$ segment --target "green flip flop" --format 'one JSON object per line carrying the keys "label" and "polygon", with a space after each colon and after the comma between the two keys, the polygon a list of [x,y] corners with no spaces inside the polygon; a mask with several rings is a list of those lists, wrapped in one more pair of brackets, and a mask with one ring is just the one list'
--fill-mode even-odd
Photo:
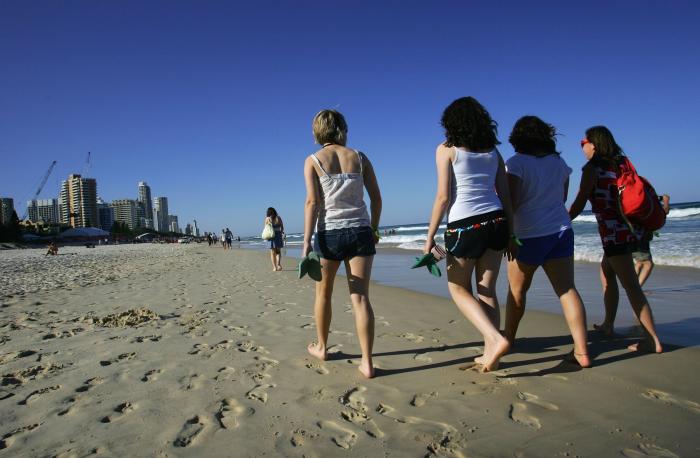
{"label": "green flip flop", "polygon": [[441,271],[437,264],[437,261],[432,253],[427,253],[420,257],[415,257],[416,261],[411,268],[414,269],[420,267],[426,267],[431,274],[436,277],[441,277]]}
{"label": "green flip flop", "polygon": [[307,256],[301,259],[298,265],[298,278],[302,278],[304,275],[308,274],[310,278],[316,281],[321,281],[322,277],[320,259],[317,253],[311,251]]}

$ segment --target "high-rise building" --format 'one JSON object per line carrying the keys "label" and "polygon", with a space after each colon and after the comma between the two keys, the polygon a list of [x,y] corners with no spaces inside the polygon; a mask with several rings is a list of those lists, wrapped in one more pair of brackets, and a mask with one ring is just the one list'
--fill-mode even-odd
{"label": "high-rise building", "polygon": [[105,202],[100,198],[98,196],[97,203],[100,222],[100,229],[107,231],[111,231],[114,221],[114,208],[109,204]]}
{"label": "high-rise building", "polygon": [[143,203],[139,201],[137,201],[136,209],[137,215],[137,227],[147,227],[146,224],[145,211],[145,207]]}
{"label": "high-rise building", "polygon": [[201,236],[200,235],[200,234],[196,219],[194,220],[193,221],[193,235],[195,235],[197,237]]}
{"label": "high-rise building", "polygon": [[178,222],[178,216],[176,215],[168,215],[169,227],[170,232],[179,233],[180,233],[180,230]]}
{"label": "high-rise building", "polygon": [[13,199],[5,197],[0,197],[0,225],[10,225],[12,218],[13,212],[15,211],[14,206]]}
{"label": "high-rise building", "polygon": [[167,232],[169,228],[168,219],[168,202],[167,197],[156,197],[153,203],[153,207],[154,215],[157,211],[157,216],[154,220],[155,224],[155,229],[160,232]]}
{"label": "high-rise building", "polygon": [[114,212],[114,221],[117,221],[127,225],[132,230],[137,227],[137,207],[138,203],[136,200],[128,199],[119,199],[112,201],[111,206]]}
{"label": "high-rise building", "polygon": [[190,223],[187,223],[186,227],[185,228],[185,234],[188,235],[192,235],[192,227]]}
{"label": "high-rise building", "polygon": [[67,223],[72,227],[95,227],[99,226],[99,215],[97,209],[97,191],[96,180],[93,178],[83,178],[78,174],[72,174],[68,178],[62,182],[60,197],[61,209],[61,222]]}
{"label": "high-rise building", "polygon": [[45,199],[43,200],[31,200],[27,202],[27,209],[28,219],[33,222],[58,223],[61,221],[59,209],[59,203],[58,199]]}
{"label": "high-rise building", "polygon": [[144,227],[152,229],[154,220],[152,203],[151,190],[147,183],[141,180],[138,185],[138,200],[142,205],[144,213],[143,217],[145,221],[144,222]]}

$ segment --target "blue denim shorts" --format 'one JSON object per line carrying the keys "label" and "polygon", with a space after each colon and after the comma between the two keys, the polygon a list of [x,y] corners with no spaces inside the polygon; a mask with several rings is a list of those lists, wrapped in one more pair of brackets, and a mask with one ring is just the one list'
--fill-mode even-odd
{"label": "blue denim shorts", "polygon": [[362,227],[355,227],[322,231],[317,232],[314,239],[314,251],[318,253],[323,259],[340,261],[358,256],[371,256],[376,254],[375,243],[372,229],[367,226]]}
{"label": "blue denim shorts", "polygon": [[569,228],[563,231],[545,236],[531,238],[521,239],[522,245],[518,251],[517,260],[526,264],[537,266],[543,265],[547,260],[573,256],[574,252],[574,234],[572,229]]}

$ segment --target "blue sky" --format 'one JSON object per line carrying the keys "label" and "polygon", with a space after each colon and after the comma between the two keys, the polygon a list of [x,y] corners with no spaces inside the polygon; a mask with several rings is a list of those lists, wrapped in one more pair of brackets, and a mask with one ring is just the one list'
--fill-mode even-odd
{"label": "blue sky", "polygon": [[92,152],[90,175],[98,180],[98,193],[106,200],[137,197],[138,180],[149,182],[154,196],[168,196],[171,213],[179,214],[181,225],[196,218],[204,231],[227,226],[241,235],[258,234],[267,206],[277,207],[290,233],[302,230],[304,190],[302,167],[305,157],[315,150],[310,123],[319,108],[338,108],[349,122],[349,145],[365,151],[375,165],[384,199],[383,224],[406,224],[428,220],[435,187],[434,150],[444,138],[439,123],[443,108],[454,99],[469,94],[482,101],[499,125],[500,150],[507,159],[514,152],[506,140],[514,122],[524,114],[536,114],[559,128],[559,150],[574,170],[570,200],[574,196],[584,159],[578,144],[586,128],[600,123],[609,126],[642,175],[677,202],[699,200],[697,134],[699,124],[700,8],[696,2],[528,2],[322,1],[254,2],[212,1],[0,1],[0,195],[14,198],[20,214],[52,160],[59,161],[40,198],[56,197],[63,178],[82,171],[88,150]]}

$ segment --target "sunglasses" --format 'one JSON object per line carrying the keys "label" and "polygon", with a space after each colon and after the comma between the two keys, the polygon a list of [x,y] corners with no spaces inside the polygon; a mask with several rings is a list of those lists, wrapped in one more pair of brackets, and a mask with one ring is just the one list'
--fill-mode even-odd
{"label": "sunglasses", "polygon": [[581,147],[584,147],[584,145],[591,143],[588,139],[582,139],[580,142]]}

